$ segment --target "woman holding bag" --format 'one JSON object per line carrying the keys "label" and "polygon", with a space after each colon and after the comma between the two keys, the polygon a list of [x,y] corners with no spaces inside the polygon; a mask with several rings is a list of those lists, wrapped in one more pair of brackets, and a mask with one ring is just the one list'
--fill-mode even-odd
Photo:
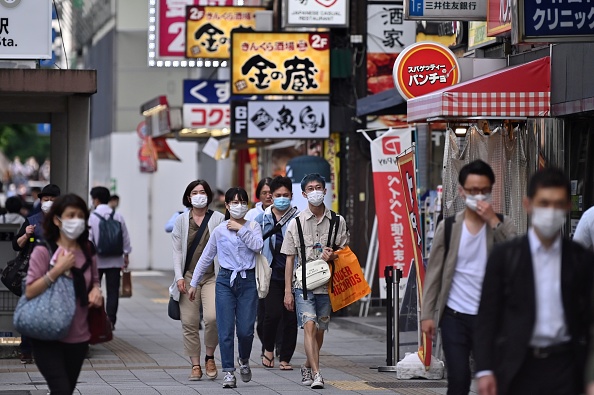
{"label": "woman holding bag", "polygon": [[[34,356],[38,367],[47,382],[51,394],[73,394],[83,362],[88,350],[90,335],[87,319],[89,307],[99,307],[103,304],[94,252],[89,241],[88,226],[89,211],[83,199],[71,193],[57,198],[46,215],[43,224],[45,239],[52,250],[51,253],[45,245],[36,245],[31,254],[26,282],[25,297],[30,300],[44,293],[60,276],[65,275],[73,278],[76,299],[76,307],[74,317],[68,333],[65,337],[57,341],[47,341],[32,339]],[[92,260],[92,264],[85,271],[81,270],[88,260]]]}
{"label": "woman holding bag", "polygon": [[206,269],[203,279],[198,285],[197,299],[190,299],[186,296],[195,267],[213,231],[224,219],[224,214],[207,209],[213,199],[213,193],[208,183],[203,180],[196,180],[189,183],[182,197],[182,204],[191,210],[177,216],[172,234],[173,261],[175,276],[174,283],[170,288],[171,297],[179,302],[180,316],[182,323],[184,349],[185,355],[190,358],[192,366],[189,381],[199,381],[203,375],[202,368],[200,364],[201,346],[199,330],[200,320],[200,308],[202,307],[205,325],[204,335],[205,357],[205,373],[208,378],[214,379],[219,375],[214,359],[214,354],[218,341],[215,305],[215,289],[216,275],[219,269],[218,260],[215,258]]}
{"label": "woman holding bag", "polygon": [[194,271],[190,285],[189,294],[190,300],[194,300],[198,287],[216,255],[219,259],[220,269],[216,279],[216,299],[217,321],[221,357],[223,370],[226,374],[223,383],[223,388],[236,388],[234,356],[234,333],[237,329],[240,372],[242,381],[249,382],[252,376],[249,360],[252,347],[255,321],[258,301],[255,270],[256,256],[263,247],[261,228],[257,223],[248,221],[244,218],[248,210],[248,194],[243,188],[230,188],[225,195],[225,205],[227,209],[226,220],[215,229]]}

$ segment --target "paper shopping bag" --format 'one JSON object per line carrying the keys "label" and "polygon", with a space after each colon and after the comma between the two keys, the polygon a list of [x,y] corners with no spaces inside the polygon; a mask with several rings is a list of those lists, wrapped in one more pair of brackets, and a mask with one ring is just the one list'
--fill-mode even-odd
{"label": "paper shopping bag", "polygon": [[121,281],[120,297],[127,298],[132,296],[132,289],[131,272],[127,269],[122,272]]}
{"label": "paper shopping bag", "polygon": [[335,312],[357,301],[371,292],[371,289],[365,279],[358,260],[356,256],[348,246],[335,252],[339,257],[334,261],[333,288],[329,293],[333,312]]}

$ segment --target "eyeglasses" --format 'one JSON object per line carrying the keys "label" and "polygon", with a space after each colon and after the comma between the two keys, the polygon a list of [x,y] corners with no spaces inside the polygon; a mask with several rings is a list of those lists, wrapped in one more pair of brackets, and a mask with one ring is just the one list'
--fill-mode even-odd
{"label": "eyeglasses", "polygon": [[319,191],[323,191],[324,189],[321,185],[315,186],[317,187],[310,186],[305,189],[305,192],[310,193],[308,192]]}
{"label": "eyeglasses", "polygon": [[239,207],[241,206],[246,207],[248,206],[248,202],[232,201],[229,204],[230,207]]}
{"label": "eyeglasses", "polygon": [[476,195],[480,194],[484,195],[489,194],[492,192],[492,188],[491,187],[488,187],[480,189],[478,188],[474,188],[466,189],[468,188],[463,188],[463,190],[471,195]]}

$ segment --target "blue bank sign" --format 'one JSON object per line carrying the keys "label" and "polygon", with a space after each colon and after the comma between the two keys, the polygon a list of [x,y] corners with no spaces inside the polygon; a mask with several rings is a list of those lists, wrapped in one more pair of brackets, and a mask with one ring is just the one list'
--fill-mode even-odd
{"label": "blue bank sign", "polygon": [[594,40],[594,0],[518,0],[515,12],[518,18],[517,31],[513,34],[515,42],[538,42],[542,43],[555,42],[569,42],[590,41]]}

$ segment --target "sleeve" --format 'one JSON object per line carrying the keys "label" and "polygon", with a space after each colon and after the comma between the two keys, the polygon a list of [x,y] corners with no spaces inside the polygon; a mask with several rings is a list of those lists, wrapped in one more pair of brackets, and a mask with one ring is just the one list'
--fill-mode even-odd
{"label": "sleeve", "polygon": [[444,257],[445,251],[445,219],[438,224],[434,237],[425,274],[422,304],[421,309],[421,320],[440,319],[436,316],[437,300],[441,290],[441,281],[446,258]]}
{"label": "sleeve", "polygon": [[12,246],[14,251],[20,251],[23,249],[18,245],[17,240],[26,233],[26,227],[30,224],[28,219],[25,219],[25,220],[12,241]]}
{"label": "sleeve", "polygon": [[587,249],[592,249],[594,244],[594,240],[593,235],[591,231],[591,223],[590,216],[585,213],[582,218],[578,223],[573,239],[574,241],[579,243]]}
{"label": "sleeve", "polygon": [[259,253],[263,247],[263,243],[261,226],[257,222],[253,222],[252,226],[252,221],[248,221],[238,232],[237,234],[246,246],[255,253]]}
{"label": "sleeve", "polygon": [[338,236],[336,242],[337,247],[340,249],[344,248],[349,243],[350,235],[348,228],[346,224],[346,220],[342,216],[338,215],[339,221],[339,227]]}
{"label": "sleeve", "polygon": [[297,232],[296,225],[296,221],[300,217],[294,217],[289,223],[285,234],[281,248],[281,253],[286,255],[293,256],[298,255],[298,251],[297,246],[295,243],[295,236]]}
{"label": "sleeve", "polygon": [[497,227],[494,233],[494,242],[497,243],[514,238],[516,235],[516,227],[514,222],[509,216],[504,216],[504,219],[502,225]]}
{"label": "sleeve", "polygon": [[172,242],[173,260],[173,266],[175,278],[176,282],[177,281],[184,278],[183,269],[184,262],[182,261],[183,257],[182,234],[181,236],[182,221],[185,216],[181,215],[176,218],[173,229],[171,233]]}
{"label": "sleeve", "polygon": [[193,287],[197,287],[197,284],[201,281],[203,276],[207,269],[213,261],[217,253],[217,240],[219,236],[218,233],[220,232],[216,229],[210,236],[209,240],[202,253],[199,260],[196,265],[190,284]]}
{"label": "sleeve", "polygon": [[49,268],[50,257],[48,249],[44,246],[38,246],[35,246],[31,254],[29,262],[29,266],[26,279],[26,286],[31,284],[38,279],[42,277],[48,272]]}
{"label": "sleeve", "polygon": [[119,219],[121,223],[122,227],[123,243],[124,254],[130,254],[132,250],[131,248],[131,244],[129,234],[124,218],[120,215]]}
{"label": "sleeve", "polygon": [[183,213],[181,212],[175,212],[172,216],[167,222],[165,226],[165,232],[170,233],[173,231],[177,217]]}

